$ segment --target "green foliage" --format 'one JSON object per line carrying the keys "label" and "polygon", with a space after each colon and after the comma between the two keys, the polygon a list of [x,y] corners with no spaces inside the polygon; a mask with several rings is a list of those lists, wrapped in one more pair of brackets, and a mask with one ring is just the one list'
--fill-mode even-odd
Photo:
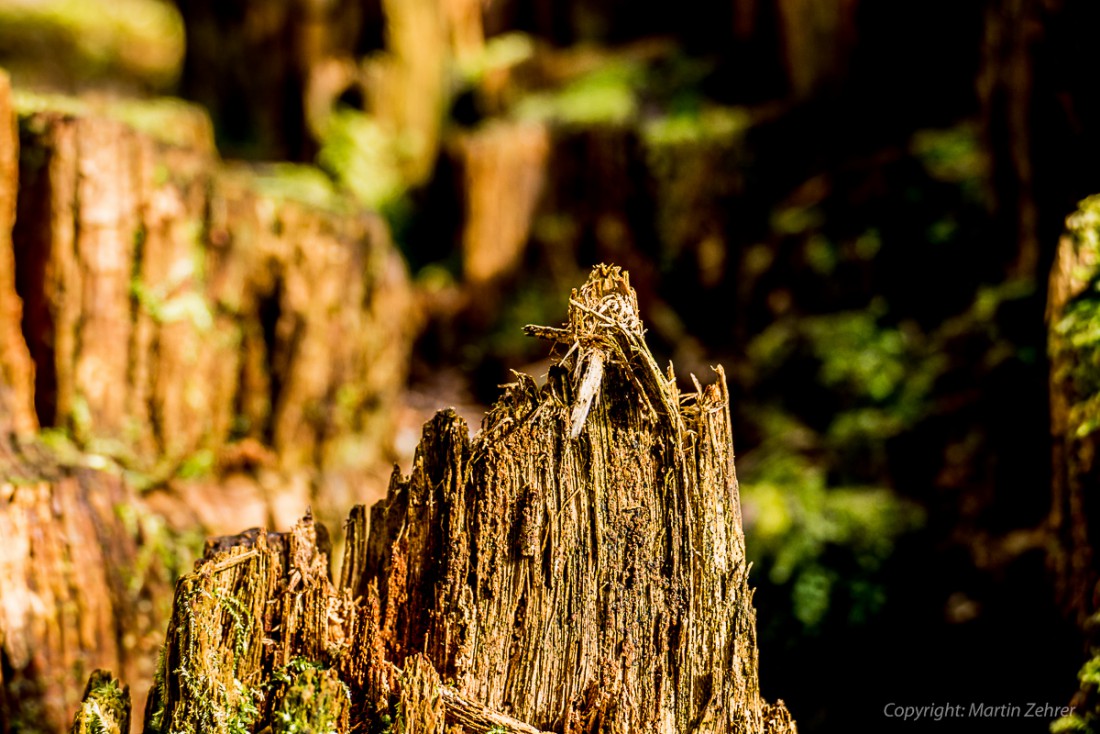
{"label": "green foliage", "polygon": [[860,486],[835,486],[828,483],[825,466],[792,447],[807,437],[807,429],[779,413],[771,422],[769,438],[740,464],[742,498],[745,506],[747,551],[757,568],[766,569],[768,583],[789,589],[794,617],[810,632],[822,625],[835,597],[842,594],[850,600],[847,616],[850,623],[859,623],[875,613],[884,601],[884,591],[878,574],[893,551],[898,538],[924,522],[920,507],[899,498],[887,488]]}
{"label": "green foliage", "polygon": [[686,113],[663,115],[647,121],[642,127],[642,139],[646,145],[654,148],[664,146],[682,146],[687,144],[712,143],[731,144],[740,140],[741,135],[748,129],[751,121],[750,115],[744,108],[710,106],[697,110]]}
{"label": "green foliage", "polygon": [[1100,428],[1100,297],[1093,291],[1068,304],[1053,330],[1059,338],[1055,343],[1055,350],[1059,353],[1070,352],[1070,359],[1059,360],[1062,371],[1055,377],[1061,382],[1068,377],[1076,399],[1070,407],[1069,420],[1077,438],[1084,438]]}
{"label": "green foliage", "polygon": [[[933,383],[944,367],[943,360],[914,326],[884,324],[886,303],[875,302],[866,310],[780,320],[761,333],[749,346],[748,355],[758,385],[774,378],[784,385],[793,379],[807,380],[827,393],[834,409],[817,419],[818,428],[812,428],[794,413],[798,406],[761,405],[750,411],[761,435],[761,443],[738,461],[745,512],[747,550],[756,567],[767,571],[767,582],[789,594],[793,616],[808,633],[820,630],[827,618],[839,616],[849,624],[859,624],[873,616],[886,600],[884,569],[900,537],[924,524],[921,508],[891,491],[885,461],[885,440],[913,426],[927,411]],[[785,371],[800,364],[798,378]]]}
{"label": "green foliage", "polygon": [[905,335],[901,330],[893,328],[880,328],[877,322],[881,309],[876,303],[868,310],[823,316],[805,320],[803,325],[815,356],[820,362],[819,377],[823,385],[864,403],[881,403],[891,399],[905,386],[909,371],[911,352]]}
{"label": "green foliage", "polygon": [[813,381],[831,391],[840,406],[826,432],[833,447],[841,447],[868,441],[879,443],[913,425],[927,410],[929,397],[936,379],[946,369],[946,359],[934,346],[935,339],[929,339],[912,325],[884,326],[885,302],[875,301],[868,309],[777,321],[752,341],[748,348],[748,357],[760,381],[766,379],[797,358],[809,357],[813,364]]}
{"label": "green foliage", "polygon": [[910,151],[921,163],[933,179],[958,186],[965,196],[973,202],[988,203],[990,195],[987,186],[989,178],[989,163],[987,150],[981,138],[981,131],[976,123],[965,122],[950,128],[921,130],[915,133],[910,142]]}
{"label": "green foliage", "polygon": [[385,213],[401,208],[407,187],[401,172],[401,158],[414,152],[406,149],[411,143],[401,140],[386,130],[372,117],[362,112],[347,108],[339,108],[332,113],[321,135],[321,147],[317,157],[317,164],[365,205]]}
{"label": "green foliage", "polygon": [[316,663],[298,658],[274,673],[269,684],[275,688],[271,718],[272,734],[333,734],[340,729],[341,721],[346,717],[350,704],[350,694],[348,689],[333,670],[324,668]]}
{"label": "green foliage", "polygon": [[480,53],[475,56],[458,60],[458,74],[469,84],[476,84],[490,72],[515,66],[533,57],[535,50],[534,42],[529,35],[518,32],[508,32],[488,38]]}

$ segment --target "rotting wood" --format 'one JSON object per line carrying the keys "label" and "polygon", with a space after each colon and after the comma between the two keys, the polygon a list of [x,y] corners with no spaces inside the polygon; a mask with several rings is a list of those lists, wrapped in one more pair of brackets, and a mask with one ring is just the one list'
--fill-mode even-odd
{"label": "rotting wood", "polygon": [[[464,422],[444,411],[427,425],[410,477],[394,481],[387,501],[373,509],[366,578],[378,583],[387,656],[397,664],[413,652],[423,652],[458,693],[541,728],[556,731],[763,731],[766,722],[780,719],[760,701],[756,670],[755,621],[747,579],[725,385],[720,368],[717,382],[693,394],[680,394],[672,375],[661,372],[645,345],[634,292],[617,268],[600,267],[570,301],[570,319],[565,329],[529,328],[529,332],[557,341],[564,356],[550,371],[546,387],[521,374],[487,415],[477,436],[470,440]],[[603,379],[587,410],[576,411],[590,366],[603,362]],[[522,547],[538,549],[530,557],[516,551]],[[531,533],[538,542],[520,542]]]}
{"label": "rotting wood", "polygon": [[[426,425],[410,476],[395,475],[387,499],[373,507],[369,534],[365,507],[349,516],[340,581],[332,583],[324,531],[308,517],[284,535],[255,530],[209,542],[205,559],[180,582],[157,684],[146,715],[146,731],[259,731],[277,728],[274,689],[309,669],[308,695],[335,703],[334,680],[346,687],[346,698],[325,721],[331,731],[378,730],[413,732],[536,732],[794,733],[795,726],[782,702],[770,706],[759,697],[754,613],[748,584],[724,379],[681,395],[671,374],[660,371],[645,345],[634,294],[620,270],[600,265],[572,300],[566,328],[529,330],[554,341],[560,357],[541,389],[530,376],[519,375],[486,417],[475,438],[453,411],[443,411]],[[604,372],[582,418],[575,410],[594,353]]]}

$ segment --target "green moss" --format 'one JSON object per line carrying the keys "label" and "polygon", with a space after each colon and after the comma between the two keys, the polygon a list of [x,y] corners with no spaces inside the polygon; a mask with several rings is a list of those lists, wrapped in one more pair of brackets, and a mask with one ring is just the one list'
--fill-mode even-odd
{"label": "green moss", "polygon": [[559,90],[531,94],[519,101],[512,113],[519,119],[583,126],[605,124],[624,124],[635,118],[638,112],[638,91],[644,80],[644,68],[641,63],[629,60],[614,60],[572,81]]}
{"label": "green moss", "polygon": [[645,121],[641,129],[643,142],[650,148],[704,144],[733,144],[739,142],[751,123],[751,116],[744,108],[711,106],[695,112],[664,115]]}
{"label": "green moss", "polygon": [[120,734],[128,734],[128,730],[123,726],[129,722],[131,704],[128,690],[107,672],[97,669],[92,674],[88,682],[83,701],[74,719],[72,730],[73,734],[106,734],[113,732]]}
{"label": "green moss", "polygon": [[1075,399],[1071,402],[1069,418],[1071,431],[1079,438],[1084,438],[1100,428],[1100,298],[1089,294],[1069,304],[1063,312],[1062,317],[1055,325],[1054,332],[1059,339],[1054,344],[1056,363],[1061,366],[1055,376],[1056,380],[1069,383]]}
{"label": "green moss", "polygon": [[209,449],[202,449],[187,457],[180,464],[176,476],[180,479],[189,480],[207,477],[213,474],[215,468],[216,458],[213,451]]}
{"label": "green moss", "polygon": [[174,83],[179,73],[184,51],[184,26],[178,11],[172,4],[161,0],[22,0],[0,4],[0,59],[16,70],[16,79],[74,85],[95,81],[131,81],[145,87],[162,88]]}
{"label": "green moss", "polygon": [[[247,684],[243,678],[251,678],[252,671],[242,669],[243,658],[249,651],[255,621],[250,610],[245,608],[238,595],[248,595],[248,588],[237,589],[237,593],[221,589],[216,578],[190,576],[179,583],[176,594],[174,634],[169,642],[175,649],[162,655],[154,711],[164,708],[167,693],[162,682],[171,678],[178,682],[179,688],[170,720],[165,720],[166,712],[162,710],[154,716],[150,729],[155,732],[167,730],[177,734],[195,734],[211,731],[245,734],[251,731],[259,716],[258,702],[262,700],[263,690]],[[231,628],[233,644],[228,651],[224,644],[224,623],[227,617]],[[165,670],[168,659],[175,659],[175,670]]]}
{"label": "green moss", "polygon": [[272,694],[271,728],[272,734],[329,734],[342,730],[350,708],[350,691],[333,670],[325,668],[318,663],[297,657],[285,666],[273,672],[268,687]]}
{"label": "green moss", "polygon": [[[1073,238],[1078,251],[1093,256],[1100,254],[1100,195],[1095,195],[1085,199],[1079,203],[1077,210],[1066,219],[1067,231]],[[1087,280],[1095,281],[1100,274],[1094,270],[1086,275]],[[1086,262],[1097,262],[1093,257],[1086,257]]]}
{"label": "green moss", "polygon": [[1078,677],[1083,695],[1084,704],[1077,706],[1076,710],[1054,721],[1050,727],[1051,734],[1062,734],[1068,732],[1081,732],[1085,734],[1100,734],[1100,684],[1100,651],[1094,650],[1092,656],[1082,667],[1078,673]]}
{"label": "green moss", "polygon": [[250,179],[256,191],[275,200],[284,201],[291,201],[330,211],[341,211],[344,207],[344,202],[341,198],[333,181],[323,170],[313,166],[288,163],[277,163],[257,166],[250,169]]}
{"label": "green moss", "polygon": [[69,433],[63,429],[53,428],[41,430],[37,437],[38,441],[61,466],[83,466],[83,454]]}
{"label": "green moss", "polygon": [[458,73],[469,84],[476,84],[487,74],[493,71],[513,67],[532,58],[535,51],[534,43],[529,35],[518,32],[508,32],[488,39],[480,53],[469,58],[459,60]]}
{"label": "green moss", "polygon": [[[131,282],[131,294],[145,313],[160,325],[188,321],[200,332],[207,333],[213,329],[214,318],[210,307],[201,293],[195,290],[187,290],[178,294],[181,284],[195,276],[194,262],[189,259],[180,262],[192,264],[190,269],[172,274],[166,281],[150,287],[143,282],[136,279]],[[168,293],[177,293],[169,297]]]}
{"label": "green moss", "polygon": [[[27,119],[39,113],[53,113],[73,117],[98,117],[120,122],[163,143],[210,152],[214,151],[212,126],[206,113],[198,106],[175,98],[161,97],[150,99],[126,99],[98,100],[17,88],[13,92],[13,104],[20,119]],[[164,170],[165,181],[168,172]]]}

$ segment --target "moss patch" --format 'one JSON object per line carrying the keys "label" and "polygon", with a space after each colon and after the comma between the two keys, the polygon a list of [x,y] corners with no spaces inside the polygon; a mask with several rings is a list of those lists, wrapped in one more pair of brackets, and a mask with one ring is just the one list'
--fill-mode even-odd
{"label": "moss patch", "polygon": [[163,88],[171,85],[178,77],[184,53],[184,28],[182,18],[173,4],[159,0],[18,0],[0,5],[0,59],[17,70],[17,78],[27,77],[35,81],[66,82],[77,85],[91,81],[118,78],[134,81],[151,88]]}

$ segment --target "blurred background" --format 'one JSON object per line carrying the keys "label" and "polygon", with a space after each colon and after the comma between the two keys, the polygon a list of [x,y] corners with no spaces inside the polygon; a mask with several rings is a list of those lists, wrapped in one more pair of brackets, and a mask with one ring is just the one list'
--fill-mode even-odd
{"label": "blurred background", "polygon": [[711,365],[723,364],[729,377],[747,543],[754,566],[763,695],[786,700],[802,731],[1048,731],[1048,718],[904,724],[883,718],[885,704],[1070,703],[1086,656],[1079,610],[1051,564],[1053,485],[1046,309],[1048,278],[1067,215],[1100,187],[1100,104],[1094,72],[1100,4],[1086,0],[712,0],[178,0],[3,0],[0,4],[0,61],[17,91],[74,95],[102,102],[176,95],[207,110],[222,158],[314,165],[327,185],[383,217],[409,274],[414,311],[408,379],[385,454],[407,470],[422,422],[436,409],[455,404],[474,427],[514,368],[544,375],[546,347],[521,333],[524,323],[560,324],[568,296],[595,262],[613,262],[629,270],[658,362],[674,361],[679,376],[712,380]]}

